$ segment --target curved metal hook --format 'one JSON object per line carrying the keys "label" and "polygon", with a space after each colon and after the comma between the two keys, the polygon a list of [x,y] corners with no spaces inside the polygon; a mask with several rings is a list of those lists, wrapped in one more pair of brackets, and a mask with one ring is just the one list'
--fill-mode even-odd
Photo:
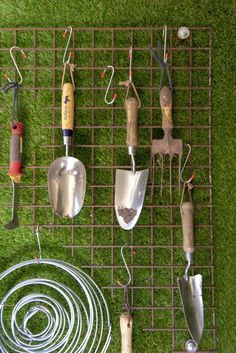
{"label": "curved metal hook", "polygon": [[184,180],[182,176],[185,169],[187,163],[189,159],[191,153],[191,149],[192,149],[190,145],[188,144],[185,145],[189,148],[189,149],[184,163],[182,168],[180,172],[180,180],[185,184],[187,184],[191,182],[192,180],[192,176],[186,181]]}
{"label": "curved metal hook", "polygon": [[37,240],[38,247],[39,251],[39,259],[42,259],[42,252],[40,240],[39,229],[39,225],[37,225],[35,233]]}
{"label": "curved metal hook", "polygon": [[114,67],[112,65],[108,65],[104,70],[101,75],[102,79],[104,77],[107,70],[110,69],[112,73],[111,72],[111,76],[108,84],[107,87],[105,95],[104,100],[106,104],[110,104],[114,103],[115,100],[117,96],[115,93],[111,101],[108,101],[107,97],[111,86],[115,71]]}
{"label": "curved metal hook", "polygon": [[70,41],[71,40],[72,32],[73,30],[71,26],[68,26],[64,32],[64,36],[66,36],[66,35],[69,29],[69,32],[70,30],[69,35],[65,49],[63,57],[63,64],[69,64],[70,62],[71,56],[69,53],[67,61],[66,59],[68,50]]}
{"label": "curved metal hook", "polygon": [[164,53],[163,60],[166,65],[168,58],[166,54],[167,54],[167,25],[164,25],[163,33],[164,45]]}
{"label": "curved metal hook", "polygon": [[[10,49],[10,55],[13,62],[15,68],[20,78],[20,81],[17,83],[20,84],[23,82],[23,78],[18,66],[16,62],[16,60],[14,56],[13,55],[13,50],[17,49],[20,50],[23,56],[26,57],[26,55],[24,51],[20,47],[16,46],[12,46]],[[11,82],[13,81],[8,77],[7,78],[9,82]]]}
{"label": "curved metal hook", "polygon": [[122,246],[121,251],[121,256],[125,266],[126,270],[128,274],[128,281],[124,286],[121,282],[120,285],[124,288],[128,287],[131,283],[132,279],[131,273],[128,266],[126,261],[125,259],[124,252],[123,252],[125,247],[131,247],[126,244]]}

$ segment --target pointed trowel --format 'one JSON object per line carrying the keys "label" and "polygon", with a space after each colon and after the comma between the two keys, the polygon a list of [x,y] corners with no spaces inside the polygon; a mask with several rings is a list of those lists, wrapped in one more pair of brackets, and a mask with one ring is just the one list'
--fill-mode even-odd
{"label": "pointed trowel", "polygon": [[[132,80],[132,64],[133,50],[131,45],[129,53],[130,64],[129,65],[129,80],[120,83],[120,85],[124,85],[127,89],[124,106],[126,110],[127,122],[127,135],[126,142],[132,165],[131,170],[124,170],[118,169],[116,170],[115,191],[115,209],[118,222],[121,227],[126,230],[132,229],[136,224],[141,212],[143,204],[146,188],[149,170],[148,169],[140,171],[136,171],[135,158],[137,143],[137,122],[138,110],[141,106],[141,102],[134,84]],[[132,88],[135,97],[128,97],[129,92]]]}
{"label": "pointed trowel", "polygon": [[193,276],[189,276],[188,272],[190,267],[193,260],[194,246],[194,237],[193,222],[194,206],[191,200],[190,202],[183,202],[180,207],[181,213],[182,224],[183,238],[183,249],[186,256],[187,264],[184,277],[182,278],[178,278],[178,284],[181,296],[182,303],[185,316],[188,327],[189,332],[193,340],[196,345],[196,350],[202,336],[204,324],[204,311],[202,295],[202,275],[198,274]]}

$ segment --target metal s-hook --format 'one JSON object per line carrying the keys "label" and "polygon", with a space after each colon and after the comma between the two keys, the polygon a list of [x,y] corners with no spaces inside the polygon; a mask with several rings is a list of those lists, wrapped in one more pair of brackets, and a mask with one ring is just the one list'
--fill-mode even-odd
{"label": "metal s-hook", "polygon": [[[20,50],[20,51],[25,58],[27,58],[27,54],[25,53],[23,49],[22,49],[17,46],[12,46],[10,49],[10,55],[13,62],[15,68],[20,78],[20,81],[18,82],[19,86],[23,81],[23,78],[18,66],[16,62],[16,60],[13,54],[13,50],[17,49]],[[5,76],[9,82],[13,82],[12,81],[7,74],[6,76],[5,74]]]}
{"label": "metal s-hook", "polygon": [[[69,46],[71,39],[73,30],[71,26],[69,26],[65,29],[64,34],[64,38],[69,30],[69,35],[66,46],[64,51],[63,60],[63,71],[61,85],[61,89],[63,89],[64,82],[65,78],[67,65],[69,66],[70,76],[74,91],[75,91],[75,83],[74,78],[75,64],[70,62],[72,56],[72,52],[68,52],[70,53],[67,55]],[[68,56],[68,59],[65,58]]]}
{"label": "metal s-hook", "polygon": [[112,100],[108,101],[107,97],[110,89],[111,88],[111,84],[114,76],[115,70],[113,66],[112,65],[108,65],[104,70],[101,75],[101,79],[102,78],[105,76],[107,70],[110,69],[111,71],[111,76],[108,84],[107,87],[104,99],[105,103],[109,105],[114,103],[115,99],[117,98],[117,94],[114,94]]}
{"label": "metal s-hook", "polygon": [[133,71],[132,71],[133,55],[133,48],[131,45],[129,52],[129,60],[130,58],[129,65],[129,80],[130,84],[132,83]]}
{"label": "metal s-hook", "polygon": [[38,257],[36,258],[37,264],[42,258],[42,252],[40,240],[39,229],[39,225],[37,225],[35,233],[37,240],[38,247],[39,251],[39,259]]}
{"label": "metal s-hook", "polygon": [[164,45],[164,49],[163,60],[164,64],[166,64],[168,60],[167,45],[167,25],[164,25],[163,33]]}
{"label": "metal s-hook", "polygon": [[71,52],[69,53],[67,61],[66,58],[69,47],[70,41],[72,36],[72,32],[73,30],[71,26],[68,26],[65,30],[63,35],[65,38],[69,29],[69,34],[67,42],[64,53],[63,58],[63,64],[69,64],[70,62],[71,56]]}
{"label": "metal s-hook", "polygon": [[125,267],[128,275],[128,280],[126,284],[124,286],[123,284],[119,282],[119,283],[123,288],[127,288],[131,283],[132,282],[132,278],[131,273],[127,264],[124,254],[124,248],[129,247],[132,249],[132,247],[131,247],[126,244],[122,246],[121,251],[121,256]]}
{"label": "metal s-hook", "polygon": [[128,97],[130,88],[131,86],[133,90],[136,97],[138,101],[138,110],[141,106],[141,101],[135,86],[133,82],[133,72],[132,68],[133,60],[133,47],[131,46],[129,50],[129,76],[128,80],[119,82],[119,85],[127,87],[126,95],[125,97],[125,101]]}

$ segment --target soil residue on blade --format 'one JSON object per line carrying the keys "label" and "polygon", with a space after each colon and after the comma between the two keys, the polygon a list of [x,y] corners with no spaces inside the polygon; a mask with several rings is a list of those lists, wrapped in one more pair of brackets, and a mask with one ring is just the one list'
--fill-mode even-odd
{"label": "soil residue on blade", "polygon": [[121,216],[126,224],[130,223],[133,220],[137,213],[137,210],[132,208],[128,208],[120,207],[119,206],[118,211],[119,216]]}

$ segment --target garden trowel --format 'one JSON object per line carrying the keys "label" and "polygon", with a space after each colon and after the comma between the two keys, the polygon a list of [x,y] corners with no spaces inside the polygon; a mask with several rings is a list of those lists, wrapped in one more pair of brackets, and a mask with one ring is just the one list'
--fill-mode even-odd
{"label": "garden trowel", "polygon": [[[142,209],[148,177],[149,170],[136,171],[135,161],[134,157],[136,152],[137,142],[137,120],[138,110],[141,106],[141,102],[132,79],[132,69],[133,49],[131,45],[129,52],[129,80],[119,83],[127,88],[124,106],[126,110],[127,122],[127,135],[126,142],[129,154],[131,157],[132,167],[131,171],[116,169],[115,192],[115,207],[117,219],[121,227],[126,230],[132,229],[135,225],[138,219]],[[128,97],[130,89],[132,89],[135,97]]]}
{"label": "garden trowel", "polygon": [[182,222],[183,238],[183,248],[186,255],[187,265],[185,272],[184,278],[178,278],[178,283],[182,301],[183,308],[186,320],[190,334],[197,347],[200,341],[203,332],[204,322],[204,311],[202,295],[202,275],[198,274],[193,276],[188,276],[189,269],[193,260],[194,246],[193,216],[194,210],[194,206],[191,200],[190,202],[183,202],[180,207],[181,213]]}

